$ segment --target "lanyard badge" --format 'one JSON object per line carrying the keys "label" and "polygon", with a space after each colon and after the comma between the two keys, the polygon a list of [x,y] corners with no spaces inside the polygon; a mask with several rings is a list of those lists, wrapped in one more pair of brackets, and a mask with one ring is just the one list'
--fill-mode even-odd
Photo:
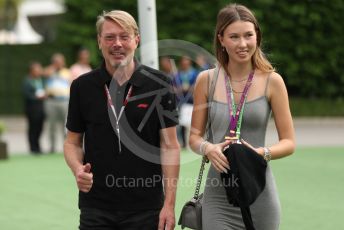
{"label": "lanyard badge", "polygon": [[229,114],[230,118],[230,126],[229,135],[225,136],[225,140],[232,140],[233,142],[240,143],[240,135],[241,123],[245,104],[249,88],[251,86],[254,74],[254,69],[249,75],[248,79],[245,86],[244,90],[241,96],[239,104],[236,106],[235,104],[233,92],[230,82],[229,78],[226,74],[225,77],[225,84],[228,101]]}
{"label": "lanyard badge", "polygon": [[110,92],[106,84],[104,85],[106,96],[107,96],[108,106],[110,106],[111,110],[114,115],[116,123],[115,131],[117,135],[118,139],[118,142],[119,152],[121,152],[121,144],[120,129],[119,122],[122,115],[130,97],[131,97],[132,91],[132,84],[130,87],[127,94],[125,99],[121,107],[119,114],[117,116],[116,110],[111,97]]}

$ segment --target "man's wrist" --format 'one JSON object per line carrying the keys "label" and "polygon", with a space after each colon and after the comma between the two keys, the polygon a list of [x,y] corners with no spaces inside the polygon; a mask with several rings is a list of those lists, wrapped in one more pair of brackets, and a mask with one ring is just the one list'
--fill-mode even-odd
{"label": "man's wrist", "polygon": [[162,206],[172,208],[174,209],[175,207],[175,199],[173,202],[173,199],[168,199],[167,201],[167,198],[164,202],[164,205]]}
{"label": "man's wrist", "polygon": [[82,167],[84,165],[78,163],[74,164],[71,168],[70,166],[72,172],[74,176],[76,176]]}

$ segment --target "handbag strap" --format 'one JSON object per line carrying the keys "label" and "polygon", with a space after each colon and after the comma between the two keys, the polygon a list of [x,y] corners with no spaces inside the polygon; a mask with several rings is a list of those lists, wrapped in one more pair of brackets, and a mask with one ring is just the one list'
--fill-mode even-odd
{"label": "handbag strap", "polygon": [[[215,89],[216,82],[219,74],[219,67],[216,67],[214,71],[214,76],[211,80],[211,84],[209,88],[210,74],[210,69],[208,72],[208,88],[209,92],[207,100],[208,114],[208,118],[206,128],[206,139],[210,138],[209,137],[209,132],[211,132],[210,112],[210,104],[213,98],[214,93]],[[203,156],[200,168],[195,191],[193,198],[196,200],[199,196],[200,189],[202,181],[204,171],[205,167],[205,163],[208,163],[209,161],[206,156]]]}
{"label": "handbag strap", "polygon": [[202,162],[200,168],[198,177],[195,191],[193,198],[196,200],[198,199],[201,185],[202,181],[203,174],[204,172],[205,164],[208,160],[204,155],[202,158]]}

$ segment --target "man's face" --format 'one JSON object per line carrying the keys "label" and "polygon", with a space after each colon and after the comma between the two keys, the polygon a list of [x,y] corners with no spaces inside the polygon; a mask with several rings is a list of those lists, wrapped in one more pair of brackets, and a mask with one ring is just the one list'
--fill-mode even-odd
{"label": "man's face", "polygon": [[114,22],[106,19],[102,27],[102,31],[100,35],[98,35],[98,44],[103,56],[104,57],[107,69],[115,70],[119,67],[122,67],[127,65],[133,60],[134,54],[139,42],[139,36],[134,34],[132,31],[127,31],[118,24]]}

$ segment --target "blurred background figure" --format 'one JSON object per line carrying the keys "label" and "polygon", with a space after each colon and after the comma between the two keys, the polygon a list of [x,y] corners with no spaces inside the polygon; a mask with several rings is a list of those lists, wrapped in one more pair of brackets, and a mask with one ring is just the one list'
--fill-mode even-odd
{"label": "blurred background figure", "polygon": [[48,126],[49,130],[50,148],[50,152],[53,153],[56,151],[56,132],[57,134],[56,125],[60,126],[63,133],[63,139],[65,135],[65,126],[66,116],[68,108],[69,92],[71,80],[71,74],[69,69],[65,67],[65,59],[63,54],[59,53],[52,54],[51,63],[49,66],[45,68],[44,74],[46,78],[46,82],[45,86],[47,96],[46,105],[46,110]]}
{"label": "blurred background figure", "polygon": [[77,61],[70,67],[71,77],[71,81],[72,81],[77,78],[81,75],[88,72],[92,70],[90,63],[90,51],[86,48],[81,48],[78,52],[77,57]]}
{"label": "blurred background figure", "polygon": [[36,154],[42,153],[39,141],[43,128],[44,121],[45,117],[44,106],[44,100],[46,97],[42,78],[43,68],[39,62],[34,61],[29,64],[29,70],[28,74],[25,78],[23,83],[24,105],[24,109],[27,120],[28,128],[27,132],[30,150],[31,153]]}
{"label": "blurred background figure", "polygon": [[179,99],[181,104],[186,103],[192,104],[193,102],[192,94],[193,92],[193,86],[196,80],[198,73],[198,71],[193,67],[192,62],[189,56],[182,56],[179,62],[179,69],[177,72],[176,79],[175,77],[176,84],[178,88],[181,92],[181,95],[183,95],[183,98]]}
{"label": "blurred background figure", "polygon": [[192,98],[193,91],[193,87],[197,77],[198,71],[193,67],[192,62],[189,56],[182,56],[179,63],[179,69],[177,72],[175,79],[175,86],[177,91],[176,94],[178,96],[179,116],[179,123],[178,134],[180,141],[181,146],[186,149],[188,141],[187,140],[189,129],[191,125],[191,120],[193,105],[193,96]]}
{"label": "blurred background figure", "polygon": [[205,56],[201,54],[197,55],[197,56],[195,61],[198,66],[197,66],[199,70],[199,72],[203,71],[204,70],[210,69],[211,67],[211,66]]}
{"label": "blurred background figure", "polygon": [[169,76],[174,80],[175,76],[176,76],[177,70],[174,60],[175,59],[172,59],[168,56],[164,56],[160,58],[160,70]]}

